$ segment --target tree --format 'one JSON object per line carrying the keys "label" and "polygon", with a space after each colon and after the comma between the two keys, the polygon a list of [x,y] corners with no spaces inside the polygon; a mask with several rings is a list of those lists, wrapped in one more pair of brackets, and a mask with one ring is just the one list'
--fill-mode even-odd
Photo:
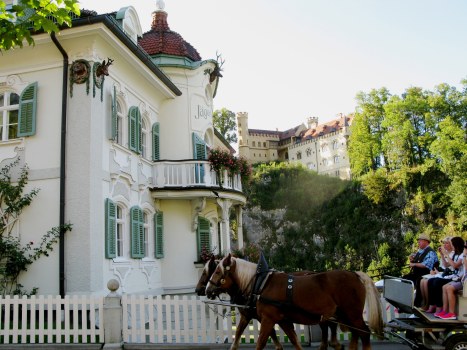
{"label": "tree", "polygon": [[[465,190],[467,183],[467,137],[466,133],[467,95],[467,82],[463,81],[463,89],[459,90],[446,84],[440,84],[432,91],[427,91],[417,87],[410,87],[400,96],[393,96],[385,99],[382,90],[374,90],[368,94],[361,93],[358,97],[359,104],[353,124],[349,147],[349,157],[354,178],[361,182],[364,193],[374,204],[391,205],[401,210],[405,217],[403,230],[421,232],[431,228],[435,239],[444,234],[463,235],[467,226],[467,210]],[[381,164],[375,163],[375,156],[381,160]]]}
{"label": "tree", "polygon": [[382,135],[384,131],[381,124],[385,117],[384,106],[390,97],[389,91],[385,88],[377,90],[373,90],[368,94],[361,92],[356,97],[358,105],[357,105],[354,122],[351,127],[351,133],[349,141],[349,155],[352,175],[358,177],[371,170],[376,170],[384,164],[384,156],[382,153]]}
{"label": "tree", "polygon": [[20,0],[17,5],[10,6],[6,6],[5,2],[0,0],[0,50],[8,50],[18,46],[22,48],[24,39],[30,45],[34,45],[33,33],[42,31],[50,33],[59,31],[59,26],[65,24],[71,27],[72,13],[79,16],[80,12],[78,0]]}
{"label": "tree", "polygon": [[237,137],[235,131],[237,130],[235,117],[235,113],[225,108],[221,108],[223,109],[214,111],[213,116],[213,122],[214,126],[225,139],[230,143],[237,143]]}

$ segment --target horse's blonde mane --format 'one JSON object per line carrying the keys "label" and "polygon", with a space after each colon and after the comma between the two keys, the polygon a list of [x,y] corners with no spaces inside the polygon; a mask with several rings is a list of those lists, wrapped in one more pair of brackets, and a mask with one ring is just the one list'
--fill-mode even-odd
{"label": "horse's blonde mane", "polygon": [[249,262],[240,258],[236,258],[232,257],[232,261],[235,261],[236,265],[236,269],[235,269],[237,276],[239,287],[243,292],[249,292],[252,287],[252,280],[256,273],[257,264]]}

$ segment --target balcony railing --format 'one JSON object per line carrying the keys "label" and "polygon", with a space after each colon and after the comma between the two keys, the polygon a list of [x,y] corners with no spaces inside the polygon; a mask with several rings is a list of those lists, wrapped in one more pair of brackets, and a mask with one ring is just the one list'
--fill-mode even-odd
{"label": "balcony railing", "polygon": [[232,176],[225,170],[218,174],[211,169],[209,161],[193,160],[171,161],[166,161],[154,162],[153,169],[153,176],[156,188],[178,188],[201,187],[225,189],[242,191],[241,177],[239,173]]}

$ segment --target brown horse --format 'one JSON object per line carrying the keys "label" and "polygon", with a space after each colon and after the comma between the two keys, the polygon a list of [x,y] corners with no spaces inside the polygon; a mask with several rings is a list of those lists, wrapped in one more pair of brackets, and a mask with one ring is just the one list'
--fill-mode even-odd
{"label": "brown horse", "polygon": [[[328,348],[328,344],[336,350],[340,350],[344,347],[338,342],[337,335],[337,323],[333,321],[321,322],[320,327],[322,331],[322,339],[319,350],[325,350]],[[253,318],[259,320],[255,307],[250,307],[248,308],[238,308],[241,317],[237,327],[234,341],[229,350],[234,350],[238,349],[240,339],[246,327]],[[218,264],[213,255],[205,265],[200,278],[195,289],[198,296],[204,296],[207,285]],[[243,296],[237,288],[232,288],[225,291],[231,298],[231,302],[240,305],[247,305],[247,297]],[[270,334],[269,334],[275,345],[276,350],[282,350],[283,348],[278,339],[274,328],[273,327]],[[315,272],[302,271],[294,274],[299,275],[311,274]],[[331,331],[331,341],[328,343],[328,326]],[[293,345],[297,347],[294,343]]]}
{"label": "brown horse", "polygon": [[[381,304],[378,292],[369,276],[362,272],[354,272],[334,270],[320,273],[301,276],[294,276],[279,272],[271,273],[256,299],[256,312],[261,323],[261,327],[256,349],[264,349],[268,337],[275,324],[279,324],[289,337],[296,349],[302,349],[297,340],[297,335],[292,327],[287,327],[291,322],[295,323],[312,325],[330,319],[333,315],[342,324],[350,330],[352,337],[349,346],[349,350],[358,350],[358,337],[362,339],[362,350],[371,350],[370,339],[370,331],[363,318],[363,311],[366,301],[368,306],[368,321],[371,329],[381,336],[383,328]],[[256,276],[257,264],[233,257],[229,255],[220,261],[206,288],[206,295],[213,300],[218,294],[233,288],[238,288],[244,296],[252,293],[252,283]]]}

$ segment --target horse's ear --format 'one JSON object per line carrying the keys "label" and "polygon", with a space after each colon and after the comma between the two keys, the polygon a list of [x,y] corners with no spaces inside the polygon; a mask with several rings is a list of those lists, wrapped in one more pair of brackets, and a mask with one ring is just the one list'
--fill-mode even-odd
{"label": "horse's ear", "polygon": [[231,264],[231,255],[230,252],[224,260],[224,266],[227,266]]}
{"label": "horse's ear", "polygon": [[105,64],[105,60],[103,60],[101,65],[104,66]]}

